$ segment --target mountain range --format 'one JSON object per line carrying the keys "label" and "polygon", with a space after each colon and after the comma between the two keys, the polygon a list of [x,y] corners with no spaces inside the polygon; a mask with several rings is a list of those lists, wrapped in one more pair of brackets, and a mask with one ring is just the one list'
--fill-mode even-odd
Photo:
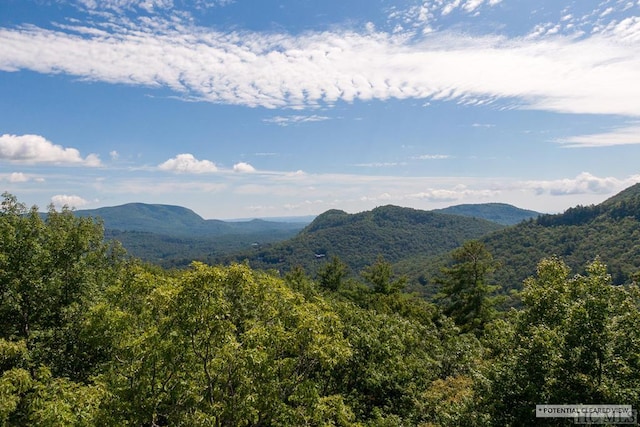
{"label": "mountain range", "polygon": [[335,256],[341,259],[349,268],[352,274],[356,274],[369,265],[375,262],[378,255],[382,255],[387,261],[394,263],[418,253],[432,256],[452,250],[467,240],[475,239],[506,226],[483,219],[401,207],[389,205],[356,214],[349,214],[340,210],[330,210],[320,215],[310,224],[294,237],[285,241],[272,244],[267,247],[227,257],[224,261],[234,261],[248,260],[253,268],[287,270],[294,266],[302,266],[309,274],[314,274],[319,266],[326,260]]}
{"label": "mountain range", "polygon": [[559,256],[578,272],[589,262],[597,257],[607,264],[615,284],[629,283],[640,275],[640,183],[597,205],[573,207],[560,214],[548,215],[497,203],[474,205],[460,205],[434,211],[425,211],[389,205],[353,215],[337,209],[328,211],[309,222],[284,222],[259,219],[243,221],[205,220],[191,210],[176,206],[135,203],[116,207],[77,211],[77,215],[99,217],[104,221],[106,238],[117,238],[132,255],[163,266],[184,267],[194,260],[215,263],[248,261],[253,267],[286,271],[295,266],[302,266],[312,277],[330,257],[336,256],[348,265],[351,274],[357,274],[380,255],[393,264],[394,271],[407,276],[415,288],[426,294],[434,293],[440,268],[450,262],[447,253],[469,239],[480,239],[501,266],[492,279],[506,291],[520,288],[524,279],[534,274],[537,263],[544,257]]}
{"label": "mountain range", "polygon": [[[167,267],[184,267],[194,260],[209,262],[222,262],[232,259],[253,258],[257,249],[267,251],[262,259],[275,257],[266,253],[279,250],[275,248],[263,249],[268,245],[297,238],[297,241],[307,240],[316,250],[319,244],[312,243],[318,235],[326,248],[332,248],[333,232],[342,235],[353,231],[340,230],[340,222],[344,220],[352,225],[370,214],[364,213],[350,215],[340,211],[329,211],[317,217],[296,217],[224,221],[220,220],[206,220],[191,210],[180,206],[137,203],[130,203],[118,206],[76,211],[76,215],[100,218],[104,225],[106,237],[119,240],[132,256]],[[390,235],[396,235],[392,244],[380,238],[380,230],[367,230],[361,223],[356,233],[366,237],[369,247],[376,247],[380,250],[400,246],[405,248],[392,251],[402,255],[412,252],[412,246],[398,236],[405,236],[420,240],[423,236],[429,243],[429,255],[453,247],[462,239],[477,237],[491,230],[514,221],[527,219],[540,214],[507,205],[494,203],[485,205],[466,205],[448,208],[458,212],[449,225],[456,223],[450,231],[435,239],[427,238],[429,228],[435,224],[427,221],[419,231],[407,225],[404,217],[420,215],[431,218],[447,218],[447,209],[432,213],[399,207],[382,207],[374,210],[374,216],[380,220],[382,212],[396,212],[386,220],[385,225]],[[337,252],[340,256],[353,255],[353,268],[360,268],[364,261],[369,262],[372,256],[361,256],[364,250]],[[469,233],[461,233],[454,239],[447,235],[456,234],[463,223]],[[489,217],[496,221],[490,224],[475,220]],[[321,232],[316,235],[312,232],[329,226],[333,231]],[[449,227],[439,224],[440,231]],[[394,215],[401,212],[405,213],[395,219]],[[391,256],[395,261],[399,256]],[[460,215],[471,218],[462,219]],[[419,249],[425,244],[418,244]]]}
{"label": "mountain range", "polygon": [[[483,236],[481,240],[500,266],[491,279],[505,292],[514,289],[520,289],[525,279],[536,274],[536,266],[542,258],[559,257],[576,273],[584,273],[585,266],[597,258],[607,265],[613,284],[622,285],[640,281],[640,204],[640,184],[636,184],[597,205],[571,207],[561,214],[540,216]],[[434,280],[438,275],[441,267],[450,261],[447,256],[434,257],[419,255],[407,258],[395,265],[395,269],[423,284],[422,290],[429,294],[434,292],[437,285]]]}

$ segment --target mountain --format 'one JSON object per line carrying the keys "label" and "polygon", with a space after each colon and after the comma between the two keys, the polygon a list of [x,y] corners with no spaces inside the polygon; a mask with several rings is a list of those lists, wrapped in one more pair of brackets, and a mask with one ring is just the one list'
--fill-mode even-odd
{"label": "mountain", "polygon": [[299,222],[267,221],[258,219],[239,221],[206,220],[191,210],[179,206],[137,203],[131,203],[124,205],[87,210],[79,210],[74,213],[79,216],[99,218],[103,221],[106,238],[119,240],[128,253],[140,259],[166,267],[183,267],[195,260],[207,262],[231,252],[238,252],[254,246],[288,239],[298,233],[309,222]]}
{"label": "mountain", "polygon": [[103,221],[105,228],[111,230],[145,232],[171,236],[190,237],[218,236],[232,234],[244,234],[263,233],[267,231],[291,231],[296,232],[303,228],[305,224],[298,222],[268,221],[257,219],[230,222],[218,220],[206,220],[191,210],[183,207],[170,205],[135,203],[130,203],[124,205],[87,210],[77,210],[75,215],[82,216],[100,217]]}
{"label": "mountain", "polygon": [[392,263],[419,254],[431,256],[449,251],[467,240],[478,238],[490,232],[501,229],[502,225],[482,219],[447,214],[388,205],[368,211],[355,214],[349,214],[340,210],[330,210],[320,215],[296,236],[288,240],[237,255],[226,260],[248,260],[254,268],[287,270],[296,265],[303,266],[309,274],[313,275],[321,265],[333,256],[337,256],[349,266],[352,274],[357,274],[365,267],[374,263],[378,255],[383,255],[386,260]]}
{"label": "mountain", "polygon": [[541,213],[534,211],[519,208],[509,204],[499,203],[486,203],[482,204],[464,204],[452,206],[442,209],[437,209],[433,211],[436,212],[452,214],[480,218],[506,225],[513,225],[529,219],[538,217]]}
{"label": "mountain", "polygon": [[[598,205],[578,206],[571,208],[560,214],[540,216],[482,237],[483,242],[501,266],[495,274],[494,281],[505,290],[522,288],[523,279],[535,275],[537,263],[545,257],[557,256],[564,260],[576,273],[582,273],[585,265],[592,261],[597,257],[607,265],[614,284],[627,284],[640,278],[640,184],[636,184]],[[416,257],[412,259],[405,259],[397,266],[398,270],[412,277],[419,277],[426,288],[426,293],[431,293],[434,286],[433,278],[437,276],[440,266],[447,261],[446,257],[436,258]]]}

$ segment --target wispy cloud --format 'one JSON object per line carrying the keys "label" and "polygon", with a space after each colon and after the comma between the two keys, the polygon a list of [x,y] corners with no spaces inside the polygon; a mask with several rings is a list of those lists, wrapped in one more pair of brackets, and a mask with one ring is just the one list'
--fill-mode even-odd
{"label": "wispy cloud", "polygon": [[276,116],[262,120],[267,123],[272,123],[281,126],[288,126],[294,124],[313,122],[319,122],[331,119],[330,117],[317,115],[291,115],[287,116]]}
{"label": "wispy cloud", "polygon": [[[398,98],[447,100],[461,103],[509,100],[523,108],[568,113],[616,114],[640,117],[640,87],[637,83],[637,71],[640,67],[640,18],[631,18],[613,23],[592,36],[579,38],[556,35],[530,39],[488,35],[472,37],[463,34],[437,32],[417,40],[381,32],[356,33],[349,30],[298,35],[246,32],[223,33],[209,29],[152,18],[142,21],[104,24],[92,28],[67,26],[52,30],[31,26],[0,29],[0,70],[9,71],[27,69],[42,73],[63,73],[89,80],[168,88],[185,97],[213,102],[252,106],[304,108],[345,101]],[[326,119],[321,116],[291,117],[273,121],[286,123]],[[467,1],[458,6],[471,8],[474,3]]]}
{"label": "wispy cloud", "polygon": [[360,167],[380,168],[385,167],[393,167],[406,165],[406,163],[404,162],[373,162],[369,163],[358,163],[353,166]]}
{"label": "wispy cloud", "polygon": [[625,179],[621,179],[614,177],[598,177],[588,172],[584,172],[573,178],[566,178],[554,180],[548,180],[528,181],[522,183],[523,187],[533,190],[538,194],[542,194],[546,193],[552,195],[559,196],[581,194],[609,194],[615,191],[634,184],[640,181],[640,175],[631,176]]}
{"label": "wispy cloud", "polygon": [[569,148],[594,147],[603,147],[619,145],[625,145],[640,144],[640,124],[631,126],[624,127],[608,132],[592,134],[574,136],[558,140],[558,142]]}
{"label": "wispy cloud", "polygon": [[12,172],[8,177],[8,181],[11,183],[20,183],[29,181],[29,177],[25,174],[20,172]]}
{"label": "wispy cloud", "polygon": [[35,164],[42,163],[61,165],[81,165],[91,167],[102,166],[99,157],[95,154],[90,154],[86,157],[82,158],[79,151],[74,148],[67,148],[54,144],[42,136],[29,134],[23,135],[17,135],[5,134],[0,136],[0,160],[4,160],[12,162]]}
{"label": "wispy cloud", "polygon": [[198,160],[194,155],[187,153],[179,154],[179,155],[164,162],[158,166],[158,170],[180,173],[188,173],[195,174],[212,173],[217,171],[216,165],[212,162],[208,160]]}
{"label": "wispy cloud", "polygon": [[425,155],[420,155],[412,157],[412,159],[417,160],[438,160],[449,159],[453,157],[451,155],[437,154],[423,154]]}
{"label": "wispy cloud", "polygon": [[[128,10],[140,9],[150,13],[163,10],[171,9],[176,6],[176,1],[172,0],[76,0],[80,5],[92,11],[97,10],[101,11],[103,10],[112,11],[117,13],[121,13]],[[198,8],[205,8],[217,6],[222,6],[233,3],[235,0],[176,0],[183,6],[185,2],[189,2],[194,6]]]}
{"label": "wispy cloud", "polygon": [[173,0],[77,0],[81,5],[91,10],[111,10],[120,12],[124,10],[138,8],[151,12],[155,9],[164,9],[173,7]]}

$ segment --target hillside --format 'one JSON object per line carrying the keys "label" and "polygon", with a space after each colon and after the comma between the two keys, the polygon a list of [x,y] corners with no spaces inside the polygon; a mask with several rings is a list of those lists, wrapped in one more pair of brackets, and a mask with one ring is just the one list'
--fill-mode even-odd
{"label": "hillside", "polygon": [[[495,282],[506,290],[521,288],[524,279],[535,274],[536,265],[540,259],[554,255],[562,258],[575,272],[582,273],[585,265],[597,257],[607,265],[614,284],[630,283],[634,275],[640,272],[640,192],[640,184],[636,184],[598,205],[572,207],[561,214],[543,215],[534,220],[530,220],[485,236],[481,239],[497,261],[501,262],[501,267],[495,274]],[[431,293],[434,286],[433,280],[446,257],[436,259],[419,256],[412,259],[405,259],[397,266],[398,270],[420,280],[425,286],[426,293]]]}
{"label": "hillside", "polygon": [[168,205],[136,203],[132,203],[118,206],[76,211],[76,215],[98,217],[103,220],[105,228],[111,230],[145,232],[171,236],[190,237],[218,236],[232,234],[248,234],[281,231],[292,231],[296,232],[303,228],[304,224],[291,222],[275,221],[268,221],[257,219],[242,221],[205,220],[193,211],[184,207]]}
{"label": "hillside", "polygon": [[380,253],[388,261],[393,263],[418,254],[432,256],[451,250],[467,240],[477,238],[493,231],[503,228],[503,226],[486,220],[393,206],[383,206],[370,211],[354,214],[348,214],[339,210],[330,210],[320,215],[294,238],[257,250],[232,257],[237,260],[247,259],[254,268],[287,270],[296,265],[300,265],[311,274],[315,274],[317,268],[333,256],[337,256],[350,267],[352,275],[358,273],[365,267],[372,264]]}
{"label": "hillside", "polygon": [[509,204],[499,203],[486,203],[482,204],[464,204],[452,206],[446,208],[433,210],[436,212],[467,216],[485,219],[494,222],[505,225],[513,225],[529,219],[538,217],[541,213],[534,211],[519,208]]}
{"label": "hillside", "polygon": [[239,221],[206,220],[187,208],[177,206],[139,203],[132,203],[119,206],[75,211],[76,216],[100,218],[104,223],[106,238],[119,240],[130,255],[164,267],[183,267],[189,265],[193,260],[208,262],[227,253],[245,250],[253,245],[270,243],[287,239],[298,233],[307,224],[299,222],[267,221],[258,219]]}

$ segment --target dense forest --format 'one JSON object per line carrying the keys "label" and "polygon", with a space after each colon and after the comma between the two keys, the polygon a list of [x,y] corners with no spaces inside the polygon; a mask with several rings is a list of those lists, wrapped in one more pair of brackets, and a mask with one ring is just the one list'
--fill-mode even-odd
{"label": "dense forest", "polygon": [[[517,307],[502,311],[503,285],[495,285],[498,272],[503,268],[488,241],[469,238],[448,253],[433,280],[438,290],[432,302],[407,290],[411,278],[394,273],[394,265],[381,254],[354,274],[348,274],[346,262],[329,252],[313,276],[299,265],[284,271],[256,268],[242,262],[212,265],[195,262],[187,269],[167,270],[129,257],[116,240],[105,239],[101,222],[63,209],[43,216],[4,193],[0,215],[0,426],[81,426],[479,426],[573,425],[572,418],[536,418],[536,404],[595,404],[640,405],[640,290],[633,279],[615,287],[604,261],[595,256],[573,271],[559,253],[539,254],[536,270],[519,286]],[[619,221],[631,221],[628,198],[607,204],[621,212]],[[530,222],[526,227],[574,227],[578,224],[544,224],[554,216]],[[577,212],[581,224],[591,224],[604,213]],[[345,219],[339,211],[324,219],[336,222]],[[385,222],[385,216],[366,220]]]}
{"label": "dense forest", "polygon": [[357,276],[362,269],[374,263],[379,255],[383,255],[392,264],[417,254],[429,257],[449,252],[468,240],[475,239],[494,231],[502,229],[503,225],[483,219],[461,216],[387,205],[356,214],[349,214],[340,210],[330,210],[320,215],[297,235],[293,238],[254,249],[215,259],[218,263],[239,262],[248,261],[253,268],[286,271],[298,266],[303,267],[307,273],[313,276],[333,257],[338,257],[346,264],[348,276]]}

